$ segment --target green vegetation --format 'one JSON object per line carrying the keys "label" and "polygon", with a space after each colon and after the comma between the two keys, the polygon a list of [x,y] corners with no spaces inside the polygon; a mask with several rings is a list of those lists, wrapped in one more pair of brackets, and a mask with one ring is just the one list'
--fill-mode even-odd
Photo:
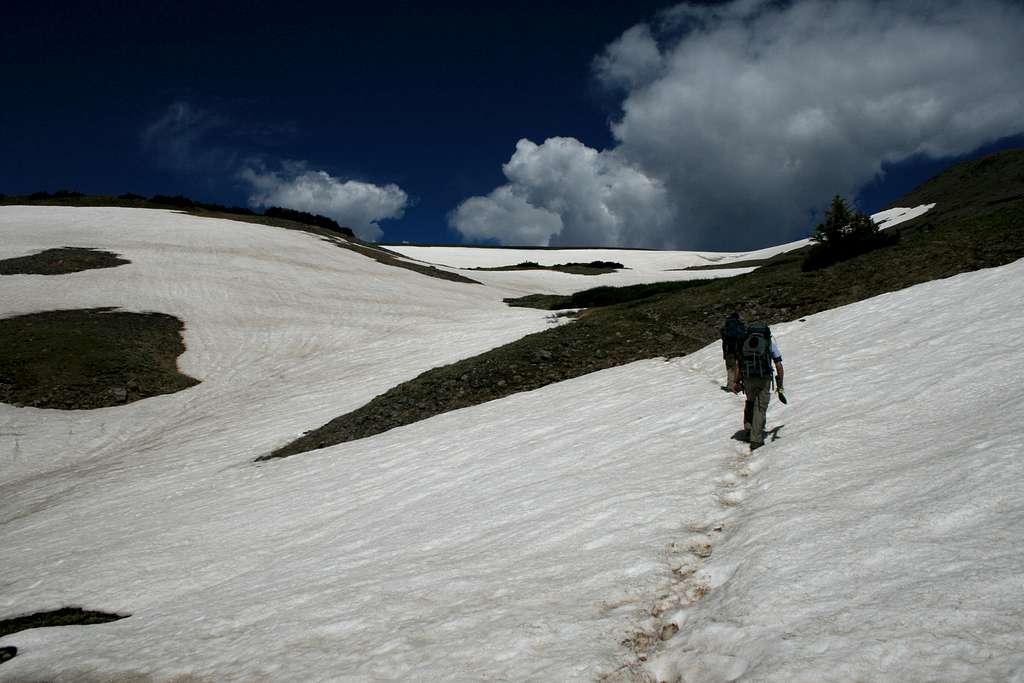
{"label": "green vegetation", "polygon": [[183,323],[173,316],[157,313],[135,313],[116,311],[110,308],[51,311],[0,319],[0,383],[0,402],[23,406],[64,409],[88,409],[119,405],[162,394],[173,393],[197,384],[198,380],[178,372],[176,359],[185,349],[181,334]]}
{"label": "green vegetation", "polygon": [[338,233],[350,238],[355,238],[354,232],[349,228],[340,226],[336,221],[325,216],[279,207],[273,206],[268,208],[264,211],[264,215],[274,218],[281,218],[319,227]]}
{"label": "green vegetation", "polygon": [[538,333],[463,361],[431,370],[380,395],[361,408],[341,416],[260,459],[287,456],[372,435],[454,409],[463,408],[599,370],[642,359],[686,355],[716,340],[723,318],[735,309],[747,320],[762,320],[773,325],[928,281],[978,269],[1002,265],[1024,257],[1024,150],[1003,152],[950,169],[892,205],[908,207],[935,202],[937,207],[920,217],[889,229],[900,234],[899,242],[817,270],[802,271],[800,257],[791,254],[746,275],[707,281],[692,287],[597,308],[577,321]]}
{"label": "green vegetation", "polygon": [[811,239],[815,244],[810,248],[802,267],[804,271],[817,270],[885,246],[893,244],[899,240],[899,232],[882,233],[872,219],[865,213],[851,209],[843,198],[837,195],[833,199],[823,222],[818,225]]}

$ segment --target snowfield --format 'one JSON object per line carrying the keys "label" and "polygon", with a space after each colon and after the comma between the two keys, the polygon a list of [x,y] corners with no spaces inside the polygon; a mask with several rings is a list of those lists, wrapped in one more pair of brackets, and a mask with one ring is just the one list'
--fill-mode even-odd
{"label": "snowfield", "polygon": [[[59,276],[0,277],[0,317],[55,308],[114,305],[177,315],[187,324],[180,368],[203,383],[182,392],[115,408],[70,412],[0,405],[0,619],[70,605],[132,615],[103,625],[33,629],[0,638],[19,655],[0,666],[0,681],[76,681],[138,676],[160,681],[507,680],[641,680],[644,675],[668,681],[1024,681],[1024,479],[1019,336],[1024,334],[1024,261],[914,287],[773,328],[785,359],[789,406],[771,403],[768,427],[775,438],[752,456],[730,436],[741,426],[742,399],[720,391],[724,370],[717,344],[681,359],[642,361],[426,420],[373,437],[278,461],[255,464],[252,459],[428,368],[480,352],[552,324],[542,312],[503,306],[504,288],[446,282],[378,263],[303,233],[142,209],[0,208],[0,259],[62,245],[105,248],[133,261],[128,266]],[[665,636],[643,663],[626,644]]]}
{"label": "snowfield", "polygon": [[[753,267],[732,264],[764,259],[809,245],[809,238],[747,252],[660,251],[624,249],[531,249],[442,246],[388,245],[388,249],[414,260],[457,271],[464,275],[514,296],[536,293],[564,295],[598,286],[625,286],[653,282],[718,278],[743,274],[753,271]],[[553,271],[467,271],[467,269],[513,266],[525,262],[548,266],[570,263],[588,263],[592,261],[620,262],[626,269],[597,276],[571,274]],[[890,209],[871,215],[883,230],[926,213],[934,204]],[[718,265],[718,269],[690,271],[686,268]]]}

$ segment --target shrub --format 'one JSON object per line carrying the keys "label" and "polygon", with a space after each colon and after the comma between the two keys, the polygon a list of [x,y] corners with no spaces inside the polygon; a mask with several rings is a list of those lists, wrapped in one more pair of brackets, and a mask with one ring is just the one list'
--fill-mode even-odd
{"label": "shrub", "polygon": [[196,202],[189,198],[179,194],[174,196],[160,195],[154,195],[149,199],[152,203],[176,207],[177,208],[187,209],[197,207]]}
{"label": "shrub", "polygon": [[580,266],[598,269],[624,269],[624,264],[617,262],[595,260],[588,263],[571,263],[566,265],[573,266]]}
{"label": "shrub", "polygon": [[265,216],[290,220],[320,227],[345,235],[349,237],[354,237],[353,231],[349,228],[341,226],[335,221],[328,217],[316,214],[280,207],[268,207],[264,212]]}
{"label": "shrub", "polygon": [[893,244],[899,240],[899,233],[882,233],[872,219],[865,213],[851,209],[843,198],[837,195],[833,199],[823,222],[819,223],[811,239],[814,243],[801,267],[803,271],[812,271],[846,260],[875,249]]}
{"label": "shrub", "polygon": [[[235,206],[229,207],[221,204],[196,201],[179,194],[174,196],[159,195],[155,195],[150,198],[150,202],[185,209],[199,209],[212,212],[252,216],[258,214],[250,209],[243,207]],[[122,199],[134,198],[138,195],[121,195]]]}

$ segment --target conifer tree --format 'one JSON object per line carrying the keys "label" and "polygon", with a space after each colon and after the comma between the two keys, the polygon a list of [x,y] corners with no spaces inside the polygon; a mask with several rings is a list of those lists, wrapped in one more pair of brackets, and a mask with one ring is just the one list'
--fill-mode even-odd
{"label": "conifer tree", "polygon": [[827,248],[832,247],[839,247],[849,232],[853,216],[844,199],[837,194],[833,199],[823,222],[818,224],[814,235],[811,239]]}
{"label": "conifer tree", "polygon": [[882,234],[877,225],[867,214],[849,207],[843,198],[837,195],[833,199],[823,221],[817,225],[811,240],[815,242],[802,266],[802,270],[816,270],[886,245],[891,244],[898,240],[898,236]]}

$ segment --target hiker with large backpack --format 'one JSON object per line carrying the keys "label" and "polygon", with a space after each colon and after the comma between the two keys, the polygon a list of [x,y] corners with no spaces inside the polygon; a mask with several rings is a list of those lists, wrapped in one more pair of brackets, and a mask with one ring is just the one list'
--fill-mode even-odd
{"label": "hiker with large backpack", "polygon": [[720,331],[722,343],[723,357],[725,362],[727,375],[726,384],[722,388],[727,391],[731,390],[737,379],[737,371],[741,344],[746,335],[746,326],[737,312],[733,312],[726,319]]}
{"label": "hiker with large backpack", "polygon": [[765,435],[766,415],[773,383],[775,383],[780,400],[786,402],[783,386],[784,372],[781,353],[772,337],[769,326],[763,323],[754,323],[747,326],[746,333],[741,345],[736,369],[737,379],[732,386],[733,393],[738,393],[741,387],[745,393],[746,399],[744,410],[744,429],[749,436],[750,451],[756,450],[764,444]]}

